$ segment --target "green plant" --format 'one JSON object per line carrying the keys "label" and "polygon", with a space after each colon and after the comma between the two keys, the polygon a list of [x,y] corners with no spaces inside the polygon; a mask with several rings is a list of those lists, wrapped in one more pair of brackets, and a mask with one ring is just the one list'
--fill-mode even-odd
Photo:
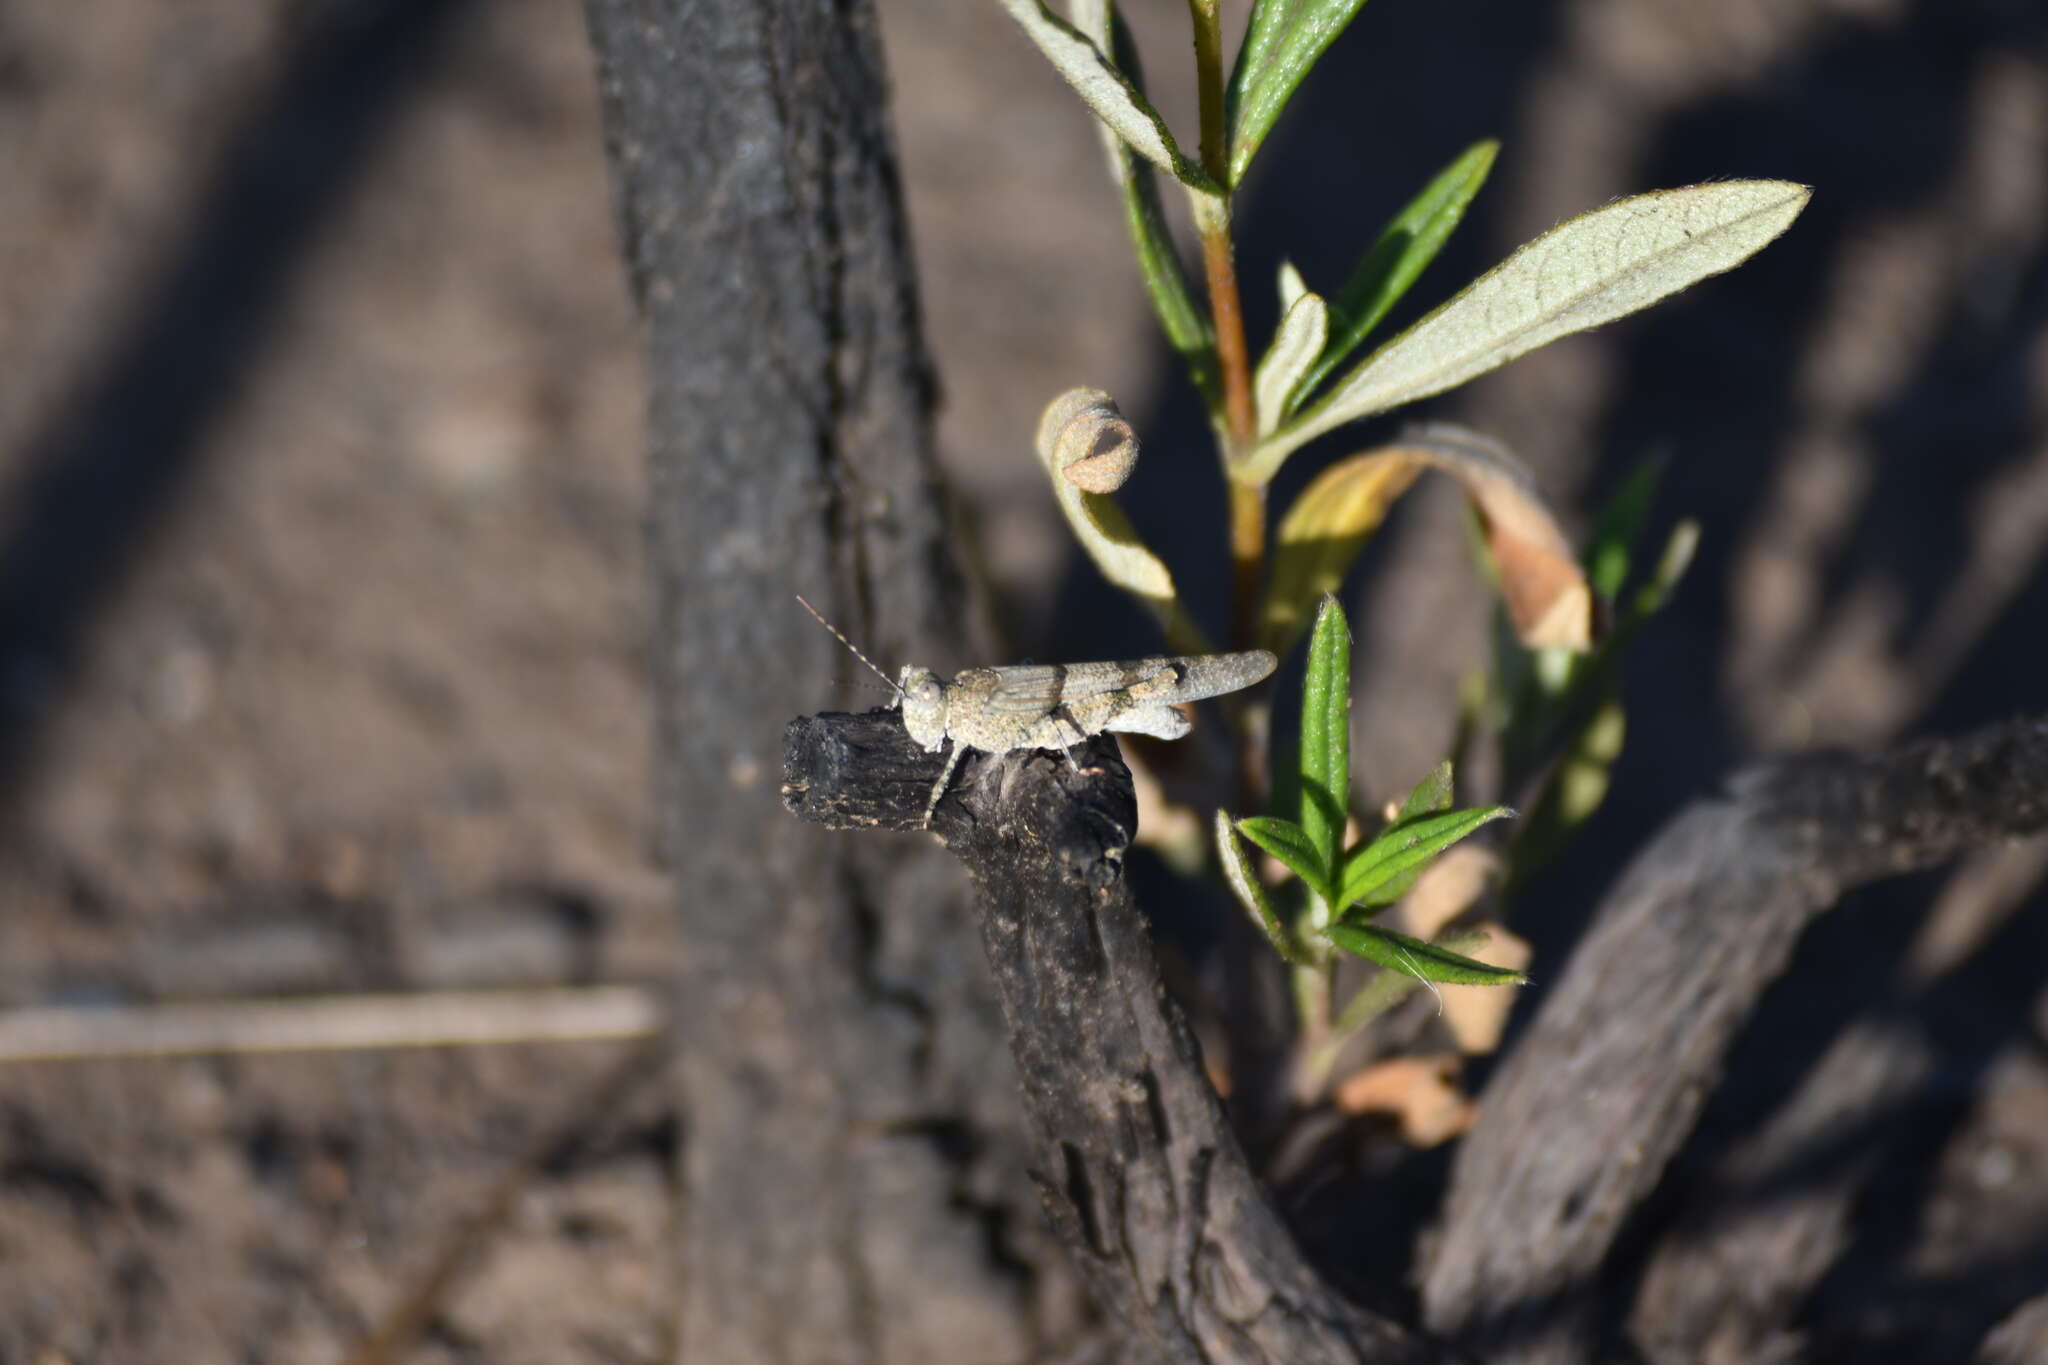
{"label": "green plant", "polygon": [[[1427,981],[1477,985],[1516,984],[1523,975],[1467,956],[1487,935],[1463,932],[1429,943],[1374,923],[1378,915],[1406,894],[1435,856],[1483,826],[1513,814],[1505,805],[1452,810],[1453,764],[1446,760],[1415,786],[1379,833],[1345,848],[1346,831],[1353,821],[1349,796],[1350,631],[1335,597],[1324,597],[1310,640],[1303,696],[1300,746],[1290,782],[1276,783],[1272,814],[1234,820],[1224,811],[1216,815],[1216,840],[1226,878],[1272,946],[1296,971],[1296,998],[1318,1051],[1311,1063],[1316,1084],[1341,1045],[1415,985]],[[1333,1018],[1331,1010],[1335,961],[1340,953],[1376,962],[1391,975],[1362,989]],[[1279,908],[1248,858],[1240,836],[1277,859],[1293,876],[1286,908]]]}
{"label": "green plant", "polygon": [[[1422,943],[1371,922],[1443,847],[1507,812],[1500,806],[1452,812],[1449,765],[1422,782],[1380,836],[1348,851],[1348,629],[1330,598],[1392,502],[1427,468],[1446,472],[1461,483],[1475,512],[1482,567],[1499,592],[1504,627],[1491,678],[1470,688],[1463,729],[1498,741],[1510,791],[1531,791],[1532,821],[1510,848],[1509,881],[1541,861],[1598,804],[1623,731],[1614,677],[1621,648],[1682,574],[1694,532],[1682,527],[1660,567],[1601,631],[1601,604],[1621,592],[1653,476],[1627,486],[1581,559],[1506,448],[1468,431],[1434,426],[1330,463],[1269,529],[1268,486],[1287,460],[1310,441],[1345,425],[1448,390],[1557,338],[1613,321],[1739,263],[1788,228],[1810,192],[1786,181],[1735,181],[1641,194],[1594,209],[1541,235],[1362,358],[1357,354],[1453,233],[1496,160],[1497,144],[1486,140],[1461,151],[1365,246],[1348,278],[1330,295],[1316,293],[1291,266],[1280,270],[1281,321],[1256,364],[1247,343],[1230,228],[1244,176],[1295,91],[1364,0],[1255,0],[1234,63],[1226,69],[1216,0],[1189,0],[1200,128],[1190,157],[1147,98],[1136,51],[1109,0],[1073,0],[1064,18],[1041,0],[1000,0],[1098,117],[1146,289],[1166,336],[1207,408],[1229,497],[1228,550],[1234,573],[1228,646],[1288,652],[1315,616],[1298,768],[1281,765],[1270,815],[1216,821],[1217,854],[1238,897],[1297,975],[1307,1032],[1342,1033],[1371,1008],[1354,1001],[1331,1021],[1326,987],[1335,954],[1359,954],[1412,981],[1501,982],[1520,978],[1465,957],[1456,942]],[[1177,593],[1170,569],[1140,541],[1112,498],[1134,463],[1138,443],[1106,393],[1076,389],[1047,408],[1036,444],[1069,525],[1107,578],[1151,608],[1176,651],[1213,648]],[[1162,171],[1185,189],[1200,243],[1205,307],[1169,238],[1156,178]],[[1282,913],[1246,857],[1240,833],[1293,872],[1302,899]],[[1236,714],[1242,773],[1260,773],[1258,710]]]}

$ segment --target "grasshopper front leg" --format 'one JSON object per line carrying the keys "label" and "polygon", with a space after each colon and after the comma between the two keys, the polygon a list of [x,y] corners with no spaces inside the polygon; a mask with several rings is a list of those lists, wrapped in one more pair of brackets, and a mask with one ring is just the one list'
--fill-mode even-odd
{"label": "grasshopper front leg", "polygon": [[966,750],[966,746],[955,740],[940,775],[932,787],[924,813],[922,827],[928,829],[930,820],[949,785]]}

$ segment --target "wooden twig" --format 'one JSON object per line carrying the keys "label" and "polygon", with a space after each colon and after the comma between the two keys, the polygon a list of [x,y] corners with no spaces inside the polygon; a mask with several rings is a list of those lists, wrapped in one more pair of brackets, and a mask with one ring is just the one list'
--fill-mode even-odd
{"label": "wooden twig", "polygon": [[[971,757],[932,818],[931,830],[967,867],[1025,1101],[1035,1172],[1050,1219],[1098,1298],[1160,1359],[1173,1362],[1420,1362],[1449,1359],[1428,1343],[1340,1298],[1308,1265],[1257,1182],[1209,1084],[1185,1019],[1163,988],[1146,923],[1123,878],[1123,860],[1136,825],[1130,778],[1113,740],[1101,735],[1073,749],[1073,761],[1046,751]],[[841,829],[915,829],[939,761],[910,742],[898,716],[883,713],[808,717],[791,723],[785,741],[785,804],[802,817]]]}
{"label": "wooden twig", "polygon": [[140,1006],[27,1008],[0,1013],[0,1063],[206,1054],[397,1048],[634,1039],[661,1031],[666,1016],[660,999],[645,987],[619,985],[488,991],[457,991],[199,1002]]}
{"label": "wooden twig", "polygon": [[1593,928],[1484,1097],[1480,1121],[1458,1152],[1444,1224],[1423,1284],[1426,1322],[1492,1361],[1580,1362],[1591,1348],[1597,1282],[1624,1221],[1650,1192],[1693,1125],[1736,1030],[1786,963],[1801,929],[1858,883],[1930,865],[1976,846],[2026,835],[2048,824],[2048,721],[2026,718],[1953,741],[1923,742],[1877,757],[1810,756],[1764,765],[1736,779],[1725,795],[1689,806],[1640,852],[1597,914]]}

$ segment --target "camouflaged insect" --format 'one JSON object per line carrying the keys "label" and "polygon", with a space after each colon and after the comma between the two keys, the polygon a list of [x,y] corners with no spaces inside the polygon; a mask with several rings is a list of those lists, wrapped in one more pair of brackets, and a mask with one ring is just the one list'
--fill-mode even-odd
{"label": "camouflaged insect", "polygon": [[[967,749],[999,754],[1022,749],[1060,749],[1071,758],[1070,745],[1102,732],[1137,733],[1171,740],[1187,735],[1192,723],[1174,704],[1213,698],[1248,687],[1268,677],[1278,665],[1274,655],[1264,650],[1202,656],[1158,656],[1135,660],[1058,665],[1022,665],[964,670],[947,683],[926,667],[905,666],[893,684],[909,736],[929,752],[939,752],[950,738],[954,747],[928,798],[924,819],[927,824]],[[804,606],[871,669],[888,681],[886,675],[805,601]]]}

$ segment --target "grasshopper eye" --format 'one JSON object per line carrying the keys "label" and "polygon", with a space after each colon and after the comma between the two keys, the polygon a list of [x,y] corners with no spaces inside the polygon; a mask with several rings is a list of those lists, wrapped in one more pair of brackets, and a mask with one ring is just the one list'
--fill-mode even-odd
{"label": "grasshopper eye", "polygon": [[911,684],[906,695],[915,702],[928,705],[937,703],[941,695],[941,689],[936,679],[928,675]]}

